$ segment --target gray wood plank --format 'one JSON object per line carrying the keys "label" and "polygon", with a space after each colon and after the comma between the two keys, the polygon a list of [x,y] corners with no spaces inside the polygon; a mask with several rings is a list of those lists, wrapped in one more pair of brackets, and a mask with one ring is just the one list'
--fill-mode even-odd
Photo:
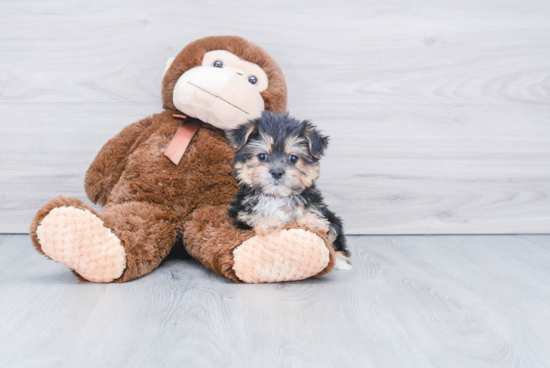
{"label": "gray wood plank", "polygon": [[0,62],[3,84],[0,97],[3,101],[56,102],[159,102],[159,81],[167,58],[173,56],[188,42],[207,35],[237,34],[258,43],[274,56],[285,72],[290,86],[290,103],[379,103],[392,105],[396,103],[447,104],[475,103],[522,104],[547,104],[549,95],[550,11],[544,0],[494,2],[489,0],[459,2],[421,0],[412,5],[405,1],[353,1],[342,4],[326,2],[321,6],[310,1],[288,1],[261,5],[251,1],[240,2],[238,6],[219,0],[206,3],[164,0],[157,3],[99,0],[92,3],[80,1],[5,1],[1,3],[0,48],[3,56]]}
{"label": "gray wood plank", "polygon": [[[327,155],[322,161],[319,184],[330,206],[343,217],[348,234],[451,233],[541,233],[550,231],[550,127],[547,118],[550,114],[550,107],[532,107],[527,110],[520,107],[441,107],[426,109],[415,106],[388,111],[385,107],[370,105],[348,108],[341,112],[320,112],[314,107],[299,107],[292,112],[300,118],[310,118],[332,137]],[[25,109],[26,103],[0,105],[0,115],[18,114],[18,124],[4,128],[4,134],[0,136],[0,146],[4,151],[0,165],[0,232],[27,232],[32,217],[45,202],[60,195],[77,197],[88,202],[83,189],[84,174],[100,147],[126,125],[160,109],[156,103],[118,103],[108,104],[72,103],[60,110],[59,103],[37,103],[34,109]],[[52,123],[40,123],[44,116],[56,116]],[[348,124],[352,130],[341,130],[341,124]],[[411,115],[418,123],[407,124]]]}
{"label": "gray wood plank", "polygon": [[150,275],[124,285],[80,283],[66,268],[37,254],[32,248],[28,236],[0,236],[0,367],[93,367],[97,366],[138,367],[160,366],[167,367],[279,367],[283,366],[326,367],[366,366],[373,367],[545,367],[549,363],[550,293],[550,236],[377,236],[349,237],[354,270],[334,272],[320,279],[280,284],[237,285],[214,275],[192,260],[173,257]]}
{"label": "gray wood plank", "polygon": [[310,118],[333,137],[320,183],[330,205],[346,220],[348,234],[498,233],[550,233],[550,110],[550,10],[544,0],[468,1],[461,2],[422,0],[412,5],[404,1],[355,1],[342,4],[283,1],[276,4],[244,1],[237,5],[220,1],[203,3],[166,0],[156,3],[100,0],[95,2],[69,1],[42,2],[30,1],[1,1],[0,5],[0,233],[25,233],[36,210],[48,200],[62,194],[85,199],[82,184],[85,171],[99,148],[122,127],[160,109],[160,80],[165,61],[191,40],[213,34],[238,34],[260,44],[278,60],[289,82],[289,110],[299,118]]}
{"label": "gray wood plank", "polygon": [[87,169],[101,147],[125,126],[153,113],[159,111],[158,104],[132,103],[103,104],[75,103],[70,104],[58,103],[38,103],[30,110],[27,103],[7,104],[0,104],[0,116],[17,115],[17,124],[4,124],[0,138],[0,146],[3,150],[0,167],[0,233],[28,233],[30,222],[39,208],[48,201],[60,195],[80,198],[91,205],[84,191],[84,177]]}

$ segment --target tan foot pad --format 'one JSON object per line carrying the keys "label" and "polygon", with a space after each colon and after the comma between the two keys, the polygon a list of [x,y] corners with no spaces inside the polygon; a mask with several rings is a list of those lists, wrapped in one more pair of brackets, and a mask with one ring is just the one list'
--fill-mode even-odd
{"label": "tan foot pad", "polygon": [[247,240],[233,251],[234,259],[233,269],[240,280],[249,283],[257,283],[302,280],[314,276],[326,268],[330,259],[329,251],[322,239],[313,233],[300,229],[290,229],[263,236],[255,236]]}
{"label": "tan foot pad", "polygon": [[43,252],[52,259],[73,269],[80,275],[87,280],[95,282],[110,282],[119,277],[126,267],[126,257],[124,249],[119,239],[112,233],[110,229],[105,227],[100,219],[89,211],[70,207],[59,207],[52,210],[41,222],[37,229],[37,235]]}

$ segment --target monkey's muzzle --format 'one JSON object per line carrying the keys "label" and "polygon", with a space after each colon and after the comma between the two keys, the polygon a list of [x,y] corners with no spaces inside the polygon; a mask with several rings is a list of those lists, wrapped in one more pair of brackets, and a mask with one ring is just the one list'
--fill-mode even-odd
{"label": "monkey's muzzle", "polygon": [[259,92],[243,77],[231,71],[218,68],[200,66],[191,69],[182,75],[174,87],[173,100],[175,107],[186,115],[197,118],[221,129],[228,130],[260,116],[265,107],[263,99]]}

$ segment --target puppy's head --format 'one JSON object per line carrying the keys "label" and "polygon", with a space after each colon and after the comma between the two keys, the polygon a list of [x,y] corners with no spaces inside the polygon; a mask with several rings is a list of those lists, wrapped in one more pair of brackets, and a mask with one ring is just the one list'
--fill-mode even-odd
{"label": "puppy's head", "polygon": [[231,146],[236,150],[234,161],[234,172],[237,180],[265,194],[280,197],[284,197],[301,193],[304,189],[310,187],[319,174],[319,160],[323,155],[328,143],[328,137],[321,135],[309,121],[299,121],[291,117],[287,113],[281,115],[268,112],[263,112],[261,117],[242,125],[235,129],[228,131],[227,136]]}

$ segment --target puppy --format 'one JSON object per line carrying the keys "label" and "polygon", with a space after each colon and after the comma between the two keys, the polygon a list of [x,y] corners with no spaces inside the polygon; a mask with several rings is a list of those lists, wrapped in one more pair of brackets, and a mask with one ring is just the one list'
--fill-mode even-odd
{"label": "puppy", "polygon": [[268,112],[263,112],[261,117],[240,126],[228,132],[227,137],[230,144],[236,151],[234,158],[234,174],[240,186],[240,190],[231,204],[229,215],[240,229],[254,229],[257,234],[266,235],[281,228],[284,224],[293,221],[306,228],[326,232],[329,240],[337,253],[336,269],[351,269],[342,220],[328,209],[319,190],[315,187],[315,181],[319,175],[319,161],[328,145],[328,137],[321,135],[309,121],[299,121],[286,114],[281,115]]}

